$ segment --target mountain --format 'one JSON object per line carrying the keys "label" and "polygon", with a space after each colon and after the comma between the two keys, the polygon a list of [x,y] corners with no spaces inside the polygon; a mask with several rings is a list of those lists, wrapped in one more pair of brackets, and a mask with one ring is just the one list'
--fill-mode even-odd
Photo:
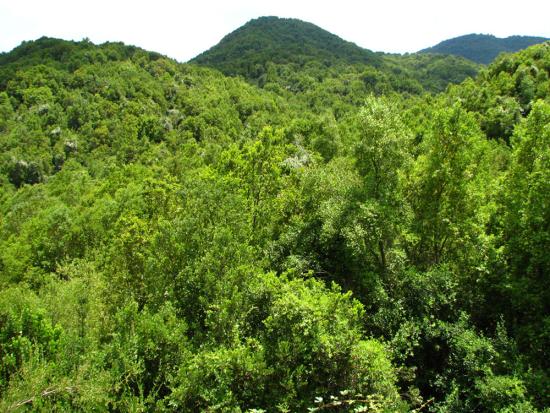
{"label": "mountain", "polygon": [[482,64],[490,64],[501,52],[515,52],[526,48],[532,45],[544,42],[549,39],[541,37],[523,36],[512,36],[505,38],[499,38],[492,35],[480,34],[470,34],[446,40],[432,47],[421,50],[419,53],[424,53],[447,54],[460,56]]}
{"label": "mountain", "polygon": [[478,69],[477,65],[463,58],[455,57],[430,56],[414,54],[404,56],[375,53],[343,39],[313,24],[296,19],[272,17],[259,17],[250,21],[225,37],[218,44],[194,58],[189,62],[214,68],[229,76],[240,75],[255,84],[263,87],[267,84],[277,89],[304,92],[304,85],[308,85],[305,89],[318,86],[329,79],[348,84],[353,81],[364,82],[368,93],[384,93],[391,90],[401,93],[418,94],[424,92],[441,92],[450,83],[458,83],[476,74]]}
{"label": "mountain", "polygon": [[349,63],[367,63],[375,66],[381,64],[381,58],[372,51],[364,49],[333,34],[313,24],[296,19],[270,16],[254,19],[226,36],[218,44],[191,60],[191,62],[214,67],[229,75],[250,73],[255,65],[261,65],[267,60],[277,64],[296,63],[302,64],[312,60],[318,60],[328,65],[337,61]]}

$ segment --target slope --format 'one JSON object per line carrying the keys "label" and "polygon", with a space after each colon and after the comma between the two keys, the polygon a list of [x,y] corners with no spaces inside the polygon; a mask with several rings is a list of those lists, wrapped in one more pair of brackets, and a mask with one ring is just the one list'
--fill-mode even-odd
{"label": "slope", "polygon": [[464,57],[478,63],[487,64],[493,61],[500,53],[507,52],[515,52],[526,48],[532,45],[544,42],[548,38],[528,36],[512,36],[505,38],[499,38],[492,35],[480,34],[470,34],[446,40],[432,47],[421,50],[419,53],[431,53],[455,55]]}
{"label": "slope", "polygon": [[[291,71],[297,64],[269,65],[263,89],[211,69],[184,64],[136,48],[44,39],[2,56],[0,102],[0,411],[337,411],[418,412],[540,412],[550,406],[548,352],[550,157],[550,44],[537,45],[514,55],[504,55],[477,76],[436,96],[367,95],[363,87],[389,75],[367,65],[326,66],[309,61],[303,71]],[[277,76],[291,81],[295,90],[275,94]],[[420,70],[430,56],[413,56]]]}
{"label": "slope", "polygon": [[[357,394],[365,388],[390,411],[402,404],[388,351],[377,341],[361,334],[361,305],[335,286],[326,286],[323,281],[275,274],[262,257],[284,211],[297,173],[312,155],[304,157],[282,126],[293,124],[286,103],[273,94],[213,70],[186,65],[146,51],[117,44],[97,45],[46,38],[26,44],[2,57],[0,95],[0,355],[0,412],[21,409],[49,411],[128,411],[137,406],[144,411],[206,411],[220,408],[229,411],[265,410],[283,403],[290,411],[306,411],[318,396],[329,398],[336,390],[351,389]],[[313,328],[304,338],[304,322]],[[298,344],[285,350],[289,342]]]}
{"label": "slope", "polygon": [[375,53],[344,40],[313,24],[296,19],[287,19],[275,17],[260,17],[249,22],[228,35],[218,44],[191,60],[192,63],[215,68],[229,76],[240,75],[252,83],[263,87],[267,84],[280,94],[287,90],[297,94],[326,88],[328,83],[330,88],[347,89],[353,82],[355,90],[364,89],[359,101],[367,94],[374,93],[380,94],[392,92],[418,94],[425,92],[440,92],[450,83],[459,82],[478,73],[476,64],[458,57],[408,55],[404,56]]}
{"label": "slope", "polygon": [[355,63],[363,63],[378,66],[381,62],[381,58],[374,53],[342,39],[310,23],[295,19],[271,17],[262,17],[252,20],[223,38],[220,43],[191,60],[191,62],[214,67],[229,75],[241,75],[245,77],[257,76],[258,66],[263,66],[266,61],[278,64],[296,63],[303,64],[313,60],[321,61],[328,66],[336,62]]}

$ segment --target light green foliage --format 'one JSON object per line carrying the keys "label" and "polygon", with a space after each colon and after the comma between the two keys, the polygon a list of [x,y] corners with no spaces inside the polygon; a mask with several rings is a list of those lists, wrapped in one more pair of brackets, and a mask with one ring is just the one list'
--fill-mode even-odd
{"label": "light green foliage", "polygon": [[251,214],[251,234],[261,239],[262,233],[268,230],[269,221],[277,212],[277,201],[274,196],[280,191],[283,177],[283,162],[285,158],[285,148],[282,144],[282,133],[266,127],[260,133],[257,139],[244,144],[240,155],[231,152],[227,154],[227,162],[241,182],[248,204],[247,208]]}
{"label": "light green foliage", "polygon": [[548,99],[550,87],[550,66],[548,62],[548,51],[550,43],[548,42],[521,51],[515,56],[503,54],[491,65],[487,69],[483,70],[475,81],[469,81],[459,87],[451,86],[450,95],[459,97],[467,109],[479,115],[478,119],[483,130],[489,138],[509,140],[521,118],[530,111],[534,102],[538,99]]}
{"label": "light green foliage", "polygon": [[542,361],[544,366],[548,366],[548,348],[546,344],[550,336],[548,313],[545,309],[550,298],[548,294],[548,273],[550,266],[548,251],[550,247],[549,213],[550,197],[550,107],[547,102],[537,101],[526,120],[517,128],[513,138],[514,151],[509,171],[506,176],[503,191],[502,231],[506,257],[509,261],[510,270],[505,281],[500,283],[504,295],[509,297],[511,307],[502,310],[515,314],[514,328],[518,331],[519,342],[528,349],[532,356]]}
{"label": "light green foliage", "polygon": [[[278,410],[299,410],[311,404],[315,397],[326,397],[349,388],[356,394],[360,393],[381,396],[387,406],[396,406],[399,401],[395,384],[395,374],[384,347],[375,340],[361,341],[358,327],[362,311],[361,305],[336,289],[328,290],[320,283],[311,279],[307,281],[278,279],[272,273],[248,278],[247,291],[236,292],[248,296],[241,306],[246,313],[235,328],[234,341],[230,347],[216,347],[206,352],[199,353],[181,366],[171,404],[183,408],[215,406],[228,409],[239,407],[243,410],[260,406],[278,406]],[[226,303],[222,302],[217,309],[221,314]],[[244,334],[250,335],[245,340]]]}
{"label": "light green foliage", "polygon": [[[428,56],[385,56],[368,52],[300,22],[268,19],[251,24],[256,30],[237,33],[245,42],[224,41],[209,57],[212,64],[227,54],[237,60],[223,60],[224,70],[245,74],[251,83],[118,43],[69,42],[44,38],[23,45],[0,57],[0,411],[206,411],[245,412],[345,411],[536,412],[550,406],[548,363],[548,253],[549,159],[548,44],[500,58],[477,77],[436,96],[423,94],[423,88],[437,92],[476,68],[457,59]],[[274,54],[241,51],[254,40],[257,33],[273,24],[292,27],[291,34],[312,37],[281,50],[277,32],[262,32],[261,38]]]}
{"label": "light green foliage", "polygon": [[45,357],[53,357],[58,349],[59,340],[62,330],[57,326],[52,326],[43,309],[38,306],[37,300],[30,291],[26,291],[16,288],[11,288],[3,291],[0,299],[1,323],[0,338],[2,367],[0,371],[0,389],[5,389],[13,375],[17,373],[19,367],[25,362],[31,359],[35,353]]}
{"label": "light green foliage", "polygon": [[481,135],[472,116],[459,105],[453,107],[435,111],[433,121],[421,145],[421,151],[416,160],[409,179],[409,191],[410,200],[415,216],[409,237],[410,243],[407,247],[417,265],[421,267],[445,262],[452,257],[457,263],[473,258],[483,239],[479,228],[487,217],[483,214],[490,183],[488,173],[491,148]]}
{"label": "light green foliage", "polygon": [[406,222],[408,210],[402,193],[403,175],[410,161],[410,134],[390,102],[369,98],[359,115],[359,141],[355,149],[356,167],[363,180],[361,191],[359,209],[356,214],[356,219],[349,235],[355,243],[363,246],[365,255],[370,255],[376,259],[379,271],[383,273],[392,265],[388,257],[402,226]]}
{"label": "light green foliage", "polygon": [[175,382],[177,386],[174,390],[168,405],[172,409],[180,411],[205,410],[210,409],[220,411],[245,411],[256,406],[265,406],[266,391],[268,391],[268,383],[266,379],[269,369],[264,360],[264,352],[260,343],[255,340],[248,340],[247,342],[229,347],[210,351],[206,350],[183,362]]}

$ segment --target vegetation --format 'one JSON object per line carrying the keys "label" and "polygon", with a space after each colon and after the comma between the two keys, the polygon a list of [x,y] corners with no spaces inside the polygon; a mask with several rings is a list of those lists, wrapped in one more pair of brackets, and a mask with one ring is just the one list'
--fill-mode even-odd
{"label": "vegetation", "polygon": [[482,34],[469,34],[444,41],[432,47],[420,51],[420,53],[430,53],[460,56],[475,62],[482,64],[489,64],[501,53],[517,52],[530,46],[550,40],[546,38],[530,36],[510,36],[506,38],[498,38],[492,35]]}
{"label": "vegetation", "polygon": [[240,75],[254,84],[280,93],[279,90],[297,92],[310,91],[315,88],[352,89],[349,93],[360,94],[359,99],[363,99],[369,94],[395,92],[418,94],[424,91],[442,92],[449,83],[458,83],[476,74],[479,67],[470,61],[459,57],[415,55],[387,55],[370,51],[342,39],[312,24],[296,19],[286,19],[274,17],[262,17],[253,20],[228,35],[218,44],[195,58],[191,62],[215,68],[230,76]]}
{"label": "vegetation", "polygon": [[[306,411],[423,412],[548,412],[550,317],[549,312],[550,42],[501,57],[477,76],[439,94],[427,93],[418,80],[403,70],[399,83],[421,86],[401,89],[392,84],[391,76],[370,63],[325,63],[313,54],[304,62],[268,62],[256,85],[195,64],[181,64],[154,53],[116,43],[70,42],[46,38],[23,44],[0,59],[0,411],[157,411],[290,412]],[[372,55],[384,67],[399,68],[400,57]],[[411,64],[426,68],[442,60],[410,56]],[[441,89],[441,77],[431,78],[428,69],[420,75]]]}
{"label": "vegetation", "polygon": [[289,19],[274,17],[260,17],[249,22],[228,35],[217,45],[193,59],[196,63],[217,67],[225,73],[232,74],[252,73],[256,65],[262,66],[268,61],[280,64],[290,63],[305,64],[312,60],[317,60],[327,66],[337,61],[342,61],[350,64],[357,63],[369,63],[376,66],[381,64],[381,58],[374,53],[342,39],[310,23],[301,21],[297,19]]}

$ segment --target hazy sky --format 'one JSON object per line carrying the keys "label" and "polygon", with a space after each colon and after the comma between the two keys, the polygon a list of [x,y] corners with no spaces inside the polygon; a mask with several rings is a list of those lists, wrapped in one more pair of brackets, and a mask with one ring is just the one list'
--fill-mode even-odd
{"label": "hazy sky", "polygon": [[329,1],[269,0],[229,0],[225,1],[203,0],[154,0],[150,1],[104,0],[0,0],[0,51],[9,51],[24,40],[31,40],[44,36],[78,40],[87,37],[95,43],[110,41],[121,41],[165,54],[180,61],[186,61],[217,43],[225,35],[255,17],[269,15],[297,18],[311,22],[365,48],[377,51],[396,52],[413,52],[435,44],[442,40],[468,33],[488,33],[503,37],[514,34],[550,37],[550,0],[544,0],[376,0],[333,0]]}

